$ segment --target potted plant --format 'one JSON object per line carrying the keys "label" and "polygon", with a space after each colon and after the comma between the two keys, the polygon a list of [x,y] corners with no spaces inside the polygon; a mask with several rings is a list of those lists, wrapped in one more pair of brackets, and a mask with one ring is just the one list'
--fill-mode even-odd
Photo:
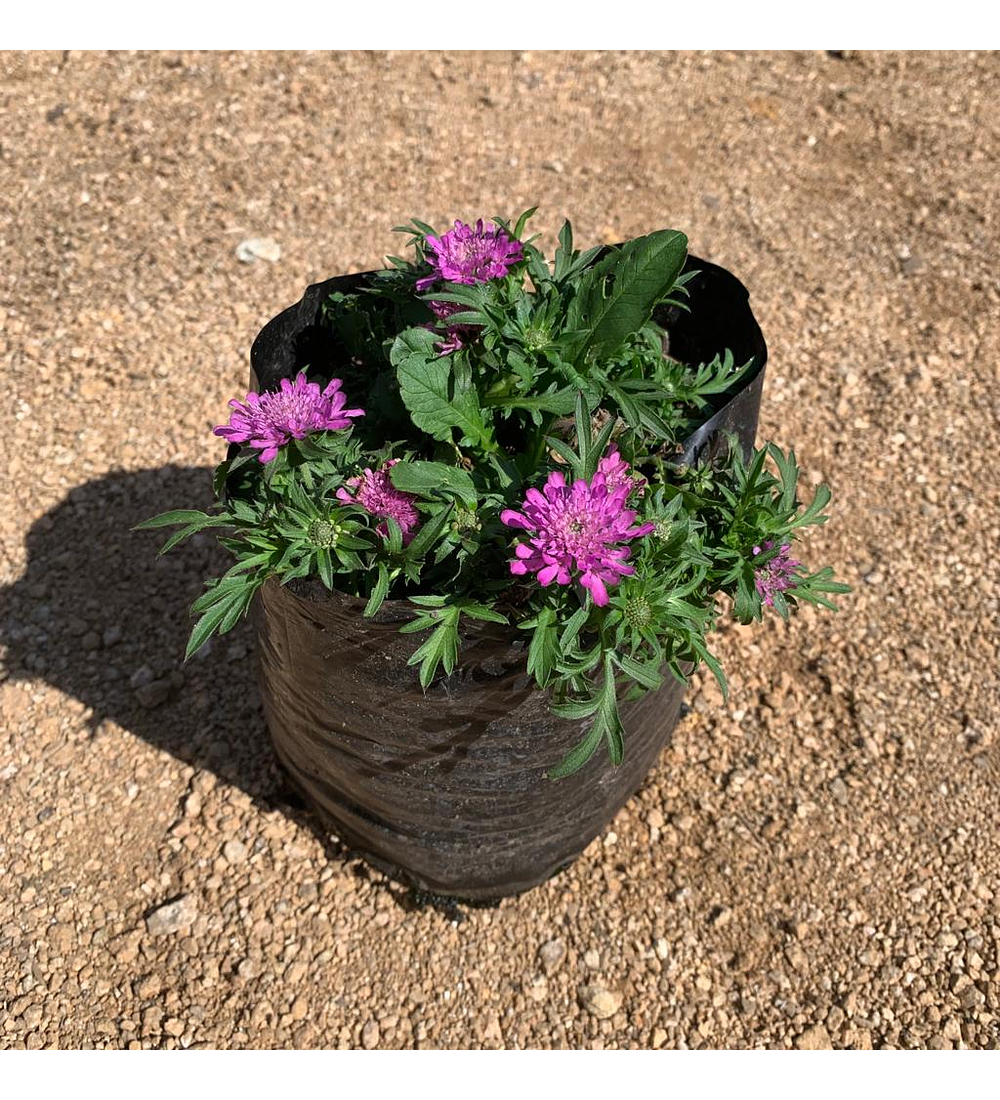
{"label": "potted plant", "polygon": [[833,608],[831,569],[805,572],[791,544],[810,525],[824,522],[829,493],[822,485],[807,508],[799,504],[795,454],[753,444],[767,350],[741,284],[723,269],[688,256],[684,234],[664,229],[613,247],[576,251],[567,221],[551,264],[525,232],[532,210],[511,225],[504,219],[456,225],[441,236],[421,221],[404,227],[413,258],[390,257],[389,268],[320,283],[266,326],[252,348],[251,391],[214,432],[232,444],[214,479],[218,501],[210,511],[171,511],[140,526],[179,526],[162,549],[212,527],[236,562],[197,599],[187,656],[255,608],[260,687],[276,752],[292,777],[340,836],[379,866],[423,890],[466,899],[494,898],[536,885],[575,858],[635,790],[672,734],[688,675],[702,662],[726,686],[706,639],[724,605],[744,624],[807,602]]}

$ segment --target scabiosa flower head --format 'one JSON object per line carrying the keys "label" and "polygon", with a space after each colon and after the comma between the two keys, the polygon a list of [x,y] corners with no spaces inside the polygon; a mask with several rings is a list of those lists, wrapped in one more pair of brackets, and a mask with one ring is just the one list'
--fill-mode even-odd
{"label": "scabiosa flower head", "polygon": [[[774,608],[774,594],[793,588],[796,582],[795,571],[801,563],[789,558],[790,544],[782,544],[777,553],[766,562],[755,568],[755,582],[756,590],[766,606]],[[769,553],[775,547],[772,539],[752,548],[755,557]]]}
{"label": "scabiosa flower head", "polygon": [[[361,476],[349,479],[346,483],[354,492],[342,487],[336,493],[337,498],[346,504],[358,504],[372,515],[382,519],[393,518],[402,531],[404,544],[408,544],[412,539],[419,524],[419,516],[414,503],[416,499],[413,495],[398,490],[391,482],[389,471],[399,460],[395,459],[389,461],[377,471],[366,467]],[[375,529],[382,538],[388,538],[388,525],[382,521]]]}
{"label": "scabiosa flower head", "polygon": [[299,373],[293,381],[282,379],[279,390],[261,393],[249,392],[244,403],[234,398],[228,404],[234,409],[228,424],[215,427],[213,433],[235,443],[246,443],[260,451],[259,460],[264,464],[275,458],[279,449],[293,438],[301,439],[312,432],[348,428],[353,418],[365,415],[363,409],[345,409],[346,397],[340,390],[341,379],[332,379],[322,391],[317,383],[307,381],[304,373]]}
{"label": "scabiosa flower head", "polygon": [[646,480],[631,472],[631,466],[622,459],[616,447],[605,456],[599,460],[597,472],[603,475],[608,491],[612,492],[622,486],[626,487],[629,493],[643,490],[646,484]]}
{"label": "scabiosa flower head", "polygon": [[653,531],[653,524],[634,525],[635,512],[625,507],[629,486],[622,484],[610,491],[603,473],[597,472],[590,482],[579,478],[570,487],[561,472],[553,470],[541,492],[535,488],[528,489],[522,511],[504,510],[500,519],[507,525],[531,532],[527,542],[518,544],[509,568],[515,576],[535,572],[541,585],[570,583],[575,573],[598,607],[608,604],[607,585],[616,585],[622,576],[634,573],[634,567],[626,563],[631,549],[624,543]]}
{"label": "scabiosa flower head", "polygon": [[510,238],[506,231],[495,225],[485,228],[480,218],[475,227],[456,221],[454,227],[439,238],[430,234],[425,238],[433,254],[427,258],[434,269],[432,273],[419,279],[416,284],[417,291],[423,291],[438,280],[469,285],[503,277],[523,255],[521,242]]}

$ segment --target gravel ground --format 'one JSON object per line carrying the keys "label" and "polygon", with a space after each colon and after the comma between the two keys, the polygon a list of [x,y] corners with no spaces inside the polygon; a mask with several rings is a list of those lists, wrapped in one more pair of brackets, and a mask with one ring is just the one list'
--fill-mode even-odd
{"label": "gravel ground", "polygon": [[[1000,1047],[1000,684],[998,680],[998,189],[1000,62],[994,54],[875,55],[846,51],[772,55],[694,54],[2,55],[0,169],[0,340],[7,381],[0,413],[0,653],[0,1047],[986,1047]],[[569,214],[581,243],[612,241],[667,225],[688,231],[694,252],[728,266],[748,284],[771,350],[761,434],[796,448],[810,482],[830,481],[835,521],[812,535],[808,557],[857,586],[844,611],[727,630],[717,641],[733,682],[730,703],[699,678],[675,739],[644,787],[570,870],[531,893],[461,919],[411,904],[401,889],[319,836],[275,769],[259,709],[245,625],[182,667],[187,606],[220,554],[207,540],[157,562],[155,535],[127,535],[127,526],[162,508],[206,500],[220,442],[208,433],[246,382],[249,344],[262,324],[320,277],[375,266],[398,242],[388,229],[414,214],[436,223],[535,206],[548,235]],[[274,238],[281,257],[241,262],[236,248],[247,238]]]}

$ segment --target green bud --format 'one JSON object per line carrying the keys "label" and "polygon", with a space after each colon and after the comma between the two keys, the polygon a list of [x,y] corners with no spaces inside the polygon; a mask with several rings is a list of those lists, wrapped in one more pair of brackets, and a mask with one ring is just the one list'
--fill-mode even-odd
{"label": "green bud", "polygon": [[627,598],[624,605],[623,614],[626,621],[632,628],[641,628],[649,625],[652,619],[652,609],[646,597],[640,595]]}
{"label": "green bud", "polygon": [[313,545],[325,549],[330,549],[336,545],[341,527],[324,520],[316,520],[311,525],[309,531],[309,538]]}

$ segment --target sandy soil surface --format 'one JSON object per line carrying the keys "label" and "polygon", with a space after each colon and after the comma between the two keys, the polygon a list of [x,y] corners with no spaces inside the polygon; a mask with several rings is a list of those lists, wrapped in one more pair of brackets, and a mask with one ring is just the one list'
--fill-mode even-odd
{"label": "sandy soil surface", "polygon": [[[1000,409],[997,260],[1000,63],[995,55],[816,54],[4,55],[0,58],[0,344],[4,377],[0,417],[0,647],[0,1047],[1000,1047],[1000,751],[998,662]],[[539,206],[538,228],[551,235],[568,214],[582,243],[612,241],[668,225],[688,231],[693,252],[728,266],[747,284],[771,349],[761,434],[798,451],[809,485],[826,478],[835,492],[834,521],[809,538],[809,560],[833,564],[856,589],[840,616],[809,614],[718,638],[733,687],[728,705],[699,677],[674,741],[643,788],[570,870],[527,895],[452,921],[318,837],[306,812],[292,803],[272,758],[256,695],[246,624],[182,668],[188,605],[220,554],[207,540],[157,562],[155,535],[128,535],[129,525],[163,508],[209,500],[209,469],[221,456],[210,430],[246,383],[249,345],[262,324],[319,278],[374,266],[399,243],[388,229],[413,215],[438,223]],[[241,263],[236,247],[250,237],[274,237],[281,258]]]}

